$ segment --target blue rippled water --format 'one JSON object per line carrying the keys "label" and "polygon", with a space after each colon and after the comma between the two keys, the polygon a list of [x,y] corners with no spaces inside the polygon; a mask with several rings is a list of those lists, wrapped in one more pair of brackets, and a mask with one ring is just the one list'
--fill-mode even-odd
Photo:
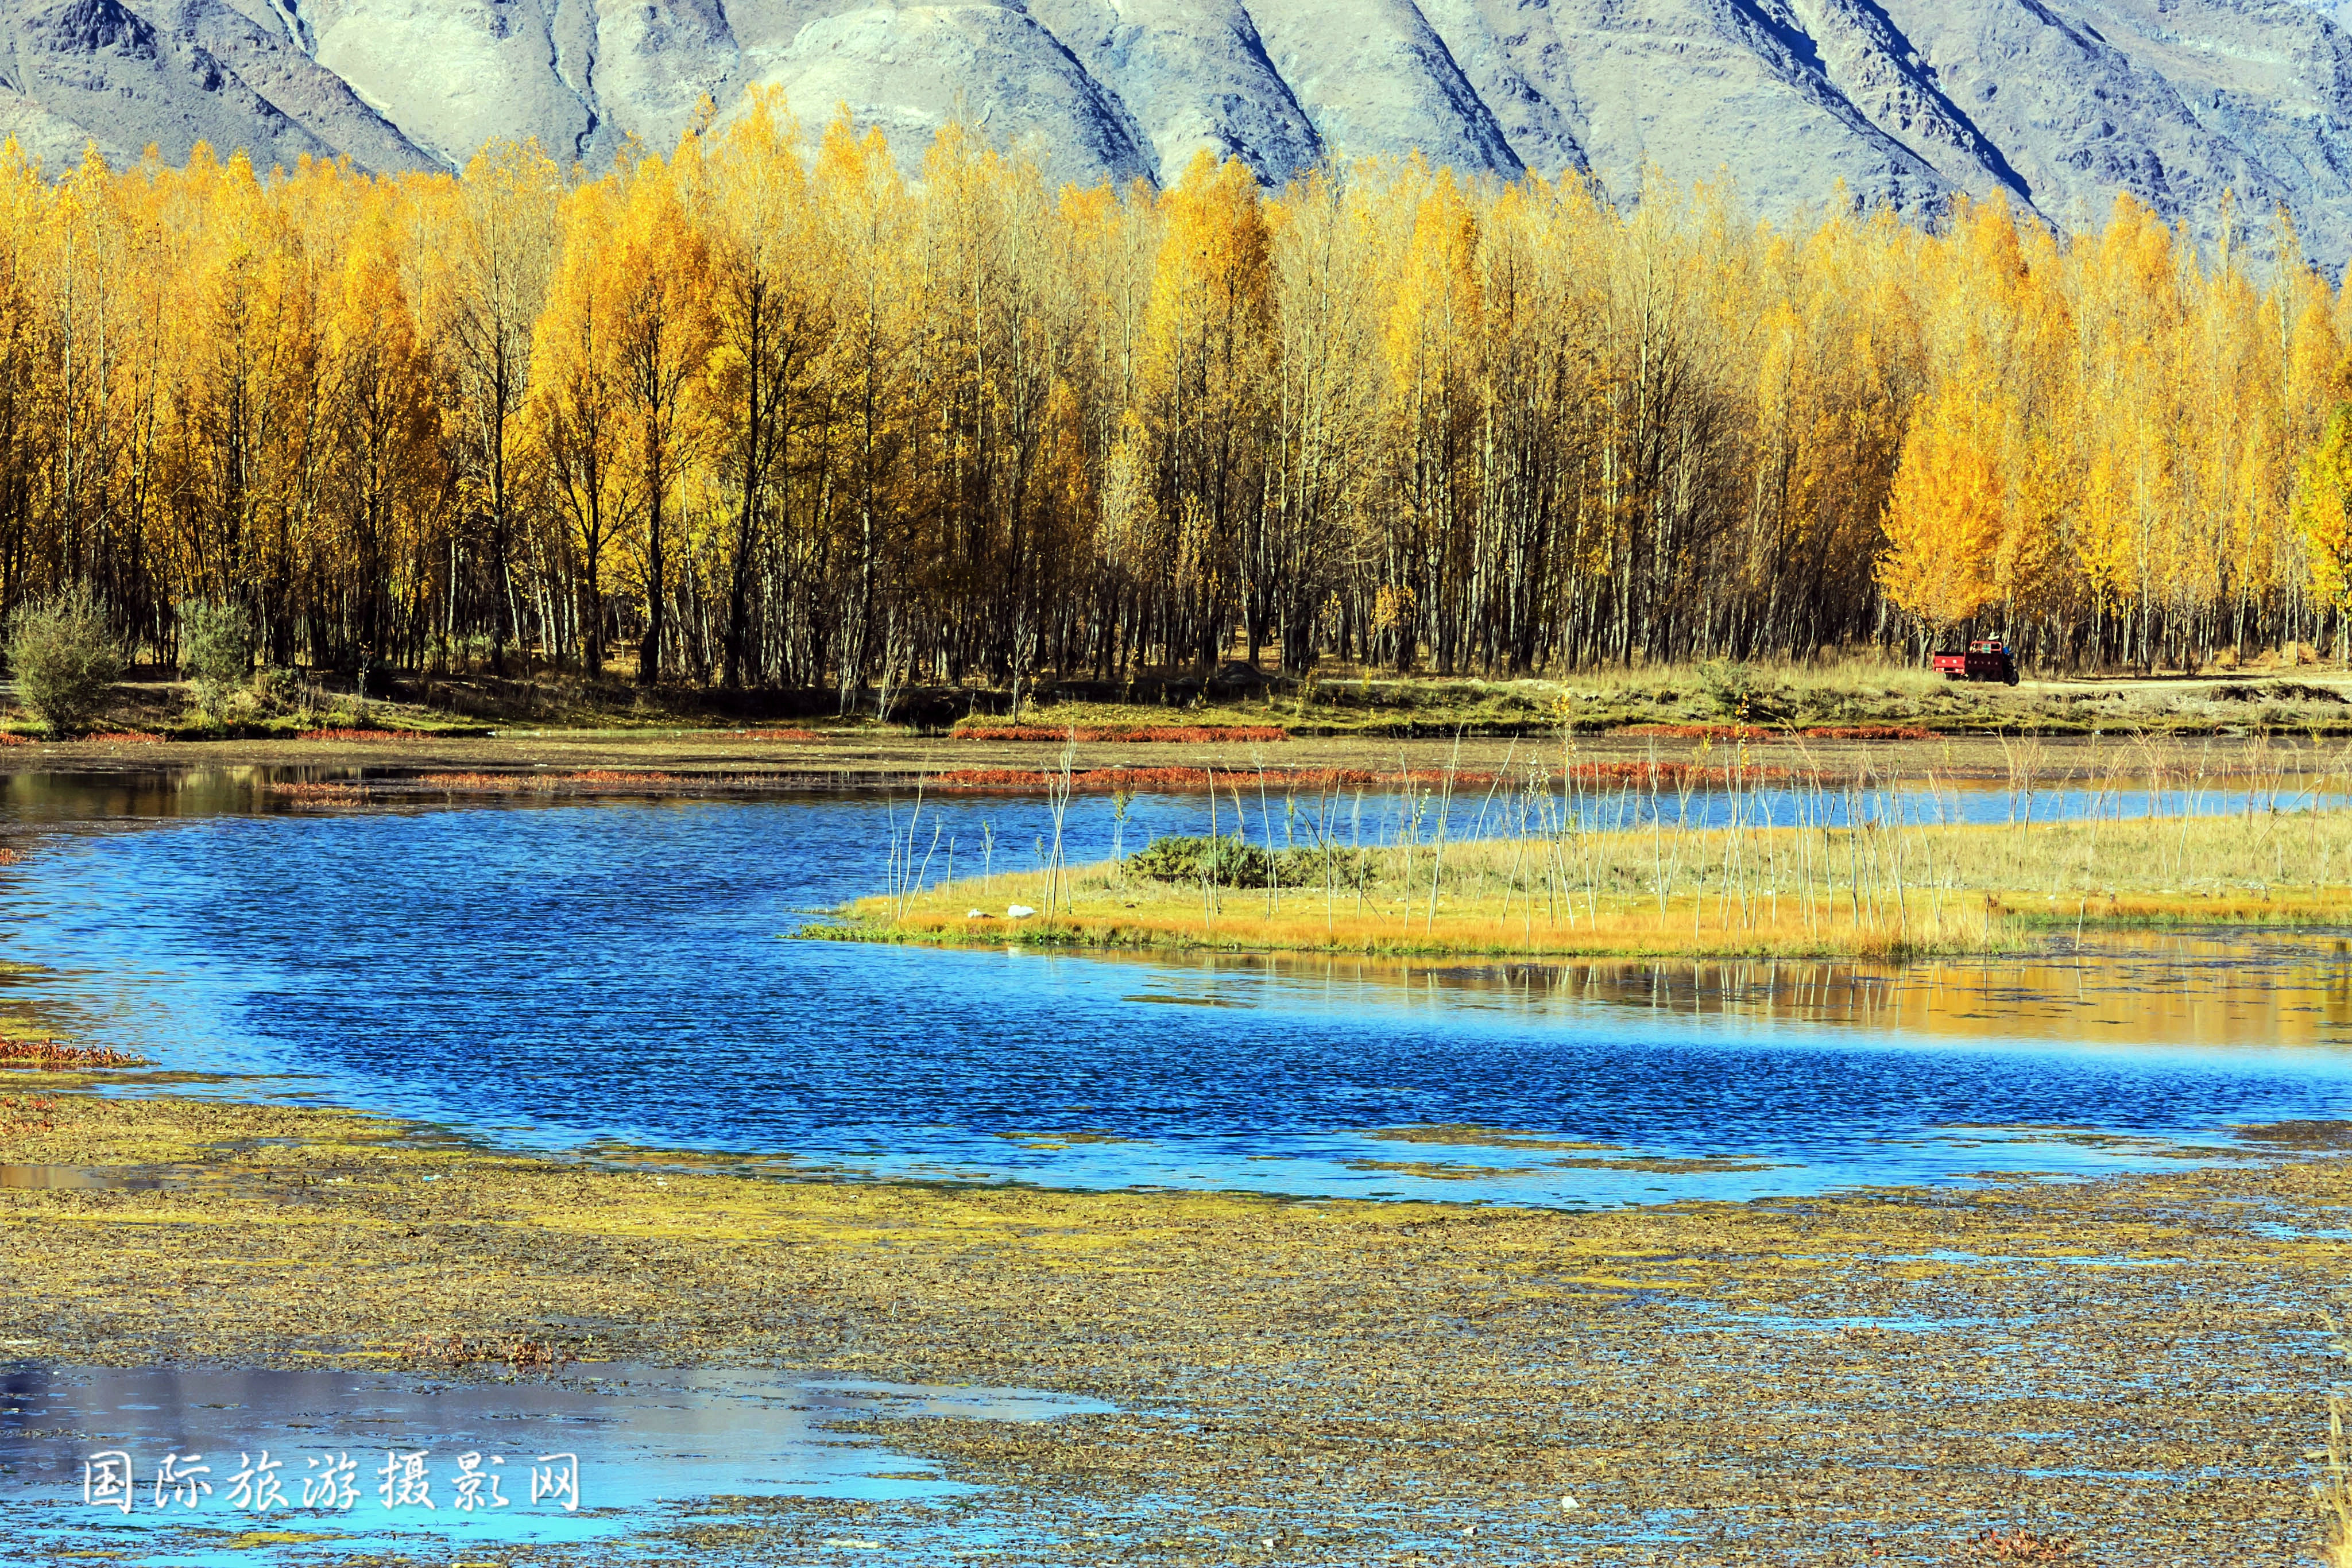
{"label": "blue rippled water", "polygon": [[[1012,949],[941,951],[793,939],[811,914],[880,885],[891,804],[852,797],[320,813],[267,811],[220,780],[174,794],[72,788],[15,786],[7,808],[40,831],[11,901],[5,952],[48,970],[16,985],[85,1019],[88,1035],[191,1068],[255,1075],[226,1092],[299,1095],[415,1116],[509,1144],[557,1148],[609,1141],[788,1156],[810,1169],[1099,1187],[1150,1185],[1586,1205],[1788,1194],[2004,1169],[2074,1173],[2154,1160],[2161,1141],[2221,1137],[2227,1123],[2341,1114],[2352,1102],[2352,982],[2333,937],[2136,945],[2052,961],[1886,976],[1839,965],[1466,967],[1411,971],[1357,962],[1156,961]],[[963,798],[934,805],[961,873],[974,869],[985,821],[998,867],[1028,865],[1049,824],[1040,803]],[[1198,831],[1199,801],[1145,798],[1125,830],[1130,848],[1157,830]],[[1069,826],[1074,859],[1108,852],[1108,804],[1080,800]]]}

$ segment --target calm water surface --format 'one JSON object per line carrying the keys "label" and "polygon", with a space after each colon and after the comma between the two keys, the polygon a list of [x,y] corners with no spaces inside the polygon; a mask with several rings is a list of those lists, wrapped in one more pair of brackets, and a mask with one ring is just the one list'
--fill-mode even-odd
{"label": "calm water surface", "polygon": [[[1134,960],[1017,949],[940,951],[793,940],[811,914],[879,886],[893,804],[856,797],[487,807],[341,814],[268,810],[248,773],[137,783],[19,778],[0,800],[37,847],[15,879],[5,951],[51,972],[16,982],[16,993],[71,1008],[93,1038],[191,1069],[254,1074],[239,1090],[364,1106],[537,1147],[625,1143],[790,1157],[794,1169],[1105,1187],[1139,1185],[1589,1205],[1790,1194],[2013,1169],[2065,1174],[2151,1163],[2177,1141],[2224,1141],[2229,1124],[2343,1114],[2352,1100],[2352,959],[2334,936],[2142,940],[2032,960],[1876,972],[1844,964],[1478,966],[1412,970],[1361,961]],[[1051,825],[1040,802],[967,798],[933,802],[960,873],[977,870],[985,823],[994,865],[1025,870]],[[1125,827],[1127,844],[1204,825],[1199,800],[1144,798]],[[1080,800],[1069,826],[1074,859],[1109,852],[1109,803]]]}
{"label": "calm water surface", "polygon": [[[0,1539],[16,1545],[146,1563],[243,1563],[273,1543],[450,1562],[452,1552],[600,1543],[697,1511],[695,1501],[714,1495],[960,1502],[981,1490],[840,1423],[923,1416],[1030,1422],[1114,1410],[1097,1400],[1037,1391],[797,1379],[754,1372],[658,1370],[610,1364],[484,1387],[387,1372],[0,1365]],[[236,1542],[239,1531],[291,1531],[291,1542]],[[106,1483],[127,1471],[136,1482],[127,1497]]]}

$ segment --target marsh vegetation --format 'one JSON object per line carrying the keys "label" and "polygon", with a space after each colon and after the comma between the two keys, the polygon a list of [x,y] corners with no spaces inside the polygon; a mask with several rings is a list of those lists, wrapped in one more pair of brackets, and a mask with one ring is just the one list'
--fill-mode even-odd
{"label": "marsh vegetation", "polygon": [[[1205,835],[1168,835],[1123,858],[932,883],[928,863],[897,870],[889,898],[851,904],[845,934],[1000,941],[1012,923],[1029,942],[1412,953],[1693,955],[1921,954],[1989,951],[2026,943],[2038,927],[2142,922],[2313,924],[2352,917],[2352,754],[2263,743],[2229,758],[2144,741],[2057,765],[2036,743],[2005,743],[2007,821],[1965,821],[1950,779],[1902,785],[1886,757],[1831,764],[1801,745],[1752,745],[1744,736],[1717,749],[1704,738],[1694,759],[1580,760],[1571,737],[1552,756],[1487,770],[1399,771],[1386,786],[1332,770],[1200,770]],[[1013,923],[998,912],[1016,905],[1036,912]]]}
{"label": "marsh vegetation", "polygon": [[[1300,1203],[1229,1194],[1105,1193],[762,1179],[677,1152],[637,1151],[594,1165],[502,1155],[332,1110],[91,1095],[86,1081],[47,1080],[57,1111],[40,1128],[0,1134],[8,1156],[161,1180],[157,1190],[0,1188],[0,1236],[20,1264],[0,1305],[0,1333],[46,1362],[428,1368],[442,1375],[512,1376],[504,1350],[677,1365],[809,1366],[855,1377],[925,1382],[976,1366],[1111,1400],[1118,1414],[1030,1427],[946,1419],[900,1425],[893,1438],[989,1489],[950,1520],[925,1507],[854,1506],[858,1532],[923,1555],[944,1526],[1030,1540],[1038,1560],[1207,1566],[1277,1548],[1274,1561],[1385,1562],[1446,1537],[1498,1562],[1599,1554],[1632,1564],[1998,1561],[1973,1542],[2072,1540],[2084,1562],[2288,1562],[2315,1540],[2301,1450],[2323,1432],[2322,1366],[2307,1308],[2339,1281],[2345,1168],[2250,1132],[2242,1158],[2108,1182],[1565,1213],[1424,1203]],[[734,1499],[678,1526],[648,1521],[647,1552],[677,1564],[814,1558],[845,1516],[828,1499]],[[2147,1375],[2148,1346],[2173,1347],[2165,1376]]]}

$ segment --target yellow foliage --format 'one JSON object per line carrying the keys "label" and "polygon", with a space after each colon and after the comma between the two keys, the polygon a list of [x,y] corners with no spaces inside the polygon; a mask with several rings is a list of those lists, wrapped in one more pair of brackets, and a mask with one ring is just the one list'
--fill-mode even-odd
{"label": "yellow foliage", "polygon": [[2305,457],[2298,471],[2294,518],[2305,544],[2313,592],[2324,602],[2340,610],[2352,608],[2352,402],[2338,404],[2318,445]]}
{"label": "yellow foliage", "polygon": [[126,634],[168,655],[173,603],[194,596],[244,603],[275,662],[503,663],[511,651],[593,669],[633,644],[639,675],[837,687],[846,706],[877,684],[1214,664],[1240,649],[1300,672],[1323,657],[1503,671],[1822,646],[1979,621],[2041,653],[2195,663],[2217,640],[2311,638],[2348,608],[2326,423],[2345,386],[2346,300],[2310,269],[2198,251],[2129,199],[2093,233],[2061,237],[1997,203],[1961,203],[1930,233],[1881,211],[1754,225],[1728,188],[1652,186],[1623,209],[1580,179],[1481,184],[1417,159],[1321,168],[1275,193],[1240,162],[1200,153],[1166,189],[1052,190],[1035,163],[950,124],[909,179],[885,138],[840,112],[811,143],[778,94],[757,90],[724,119],[706,111],[673,151],[568,173],[530,142],[488,146],[459,173],[369,177],[333,162],[258,172],[241,153],[114,169],[92,153],[53,176],[0,144],[0,609],[80,578],[101,583]]}
{"label": "yellow foliage", "polygon": [[1940,629],[1971,619],[2002,592],[1999,571],[2002,540],[2011,516],[2006,443],[2011,411],[2001,397],[1947,385],[1915,420],[1895,479],[1885,527],[1888,545],[1879,565],[1880,581],[1896,606]]}

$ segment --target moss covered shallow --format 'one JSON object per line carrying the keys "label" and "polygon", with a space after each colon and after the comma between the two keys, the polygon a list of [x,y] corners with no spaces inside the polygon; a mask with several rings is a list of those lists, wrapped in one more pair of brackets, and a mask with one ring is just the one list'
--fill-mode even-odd
{"label": "moss covered shallow", "polygon": [[0,1336],[16,1354],[62,1361],[401,1364],[432,1337],[557,1341],[594,1358],[809,1367],[890,1379],[1027,1384],[1097,1394],[1124,1412],[1017,1428],[945,1419],[891,1423],[890,1437],[996,1490],[957,1508],[738,1500],[715,1519],[647,1521],[649,1561],[788,1560],[847,1534],[939,1558],[992,1542],[1017,1562],[1946,1563],[1967,1538],[1994,1527],[2077,1538],[2089,1563],[2292,1561],[2314,1540],[2303,1452],[2323,1427],[2327,1364],[2315,1316],[2342,1281],[2352,1180],[2333,1126],[2305,1124],[2244,1141],[2244,1156],[2129,1179],[1581,1214],[1164,1193],[1101,1194],[779,1179],[636,1149],[592,1163],[524,1159],[341,1111],[106,1097],[66,1078],[26,1084],[55,1103],[47,1126],[6,1134],[0,1160],[157,1176],[153,1191],[0,1190]]}

